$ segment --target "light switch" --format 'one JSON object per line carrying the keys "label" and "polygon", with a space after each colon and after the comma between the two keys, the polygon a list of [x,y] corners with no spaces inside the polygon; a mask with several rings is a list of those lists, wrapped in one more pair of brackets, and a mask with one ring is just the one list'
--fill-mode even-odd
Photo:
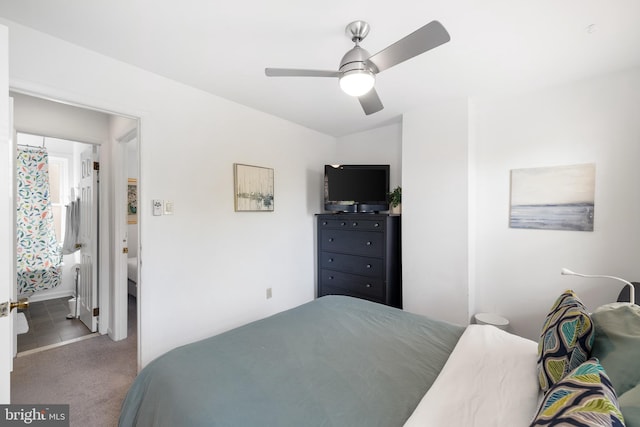
{"label": "light switch", "polygon": [[167,215],[173,215],[174,211],[174,206],[173,201],[165,201],[164,204],[164,214]]}
{"label": "light switch", "polygon": [[154,199],[153,201],[152,199],[153,216],[159,216],[163,214],[163,201],[158,199]]}

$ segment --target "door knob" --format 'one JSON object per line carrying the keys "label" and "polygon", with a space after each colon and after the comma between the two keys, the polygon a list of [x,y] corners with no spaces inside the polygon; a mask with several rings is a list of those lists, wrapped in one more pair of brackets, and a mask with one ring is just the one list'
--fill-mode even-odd
{"label": "door knob", "polygon": [[10,311],[14,309],[15,308],[17,308],[21,310],[27,309],[29,306],[29,302],[28,298],[22,298],[15,302],[10,302]]}
{"label": "door knob", "polygon": [[0,317],[5,317],[9,315],[9,314],[14,308],[25,309],[29,307],[29,303],[28,298],[22,298],[16,302],[5,302],[0,305]]}

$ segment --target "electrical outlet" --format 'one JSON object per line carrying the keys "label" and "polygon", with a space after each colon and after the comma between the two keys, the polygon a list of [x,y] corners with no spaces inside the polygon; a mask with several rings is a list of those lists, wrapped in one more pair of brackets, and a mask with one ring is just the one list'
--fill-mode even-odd
{"label": "electrical outlet", "polygon": [[267,288],[266,291],[266,297],[267,299],[271,299],[272,297],[272,288]]}
{"label": "electrical outlet", "polygon": [[164,215],[173,215],[174,211],[174,206],[173,201],[168,201],[168,200],[164,202]]}

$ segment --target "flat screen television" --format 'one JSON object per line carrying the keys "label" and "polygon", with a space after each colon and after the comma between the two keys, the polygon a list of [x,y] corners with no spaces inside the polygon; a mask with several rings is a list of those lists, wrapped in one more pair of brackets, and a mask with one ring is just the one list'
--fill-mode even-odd
{"label": "flat screen television", "polygon": [[387,211],[389,207],[388,197],[390,169],[389,165],[325,165],[324,174],[324,205],[326,211],[345,212],[355,213],[360,212],[374,212]]}

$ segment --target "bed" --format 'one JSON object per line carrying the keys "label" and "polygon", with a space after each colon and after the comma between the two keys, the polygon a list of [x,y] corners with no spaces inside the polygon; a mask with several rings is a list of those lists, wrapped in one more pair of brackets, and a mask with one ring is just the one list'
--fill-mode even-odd
{"label": "bed", "polygon": [[293,426],[406,427],[451,425],[462,426],[528,426],[546,397],[539,388],[538,344],[488,325],[471,325],[464,327],[405,312],[391,307],[345,296],[326,296],[300,306],[213,337],[172,350],[147,365],[136,378],[123,403],[119,426]]}

